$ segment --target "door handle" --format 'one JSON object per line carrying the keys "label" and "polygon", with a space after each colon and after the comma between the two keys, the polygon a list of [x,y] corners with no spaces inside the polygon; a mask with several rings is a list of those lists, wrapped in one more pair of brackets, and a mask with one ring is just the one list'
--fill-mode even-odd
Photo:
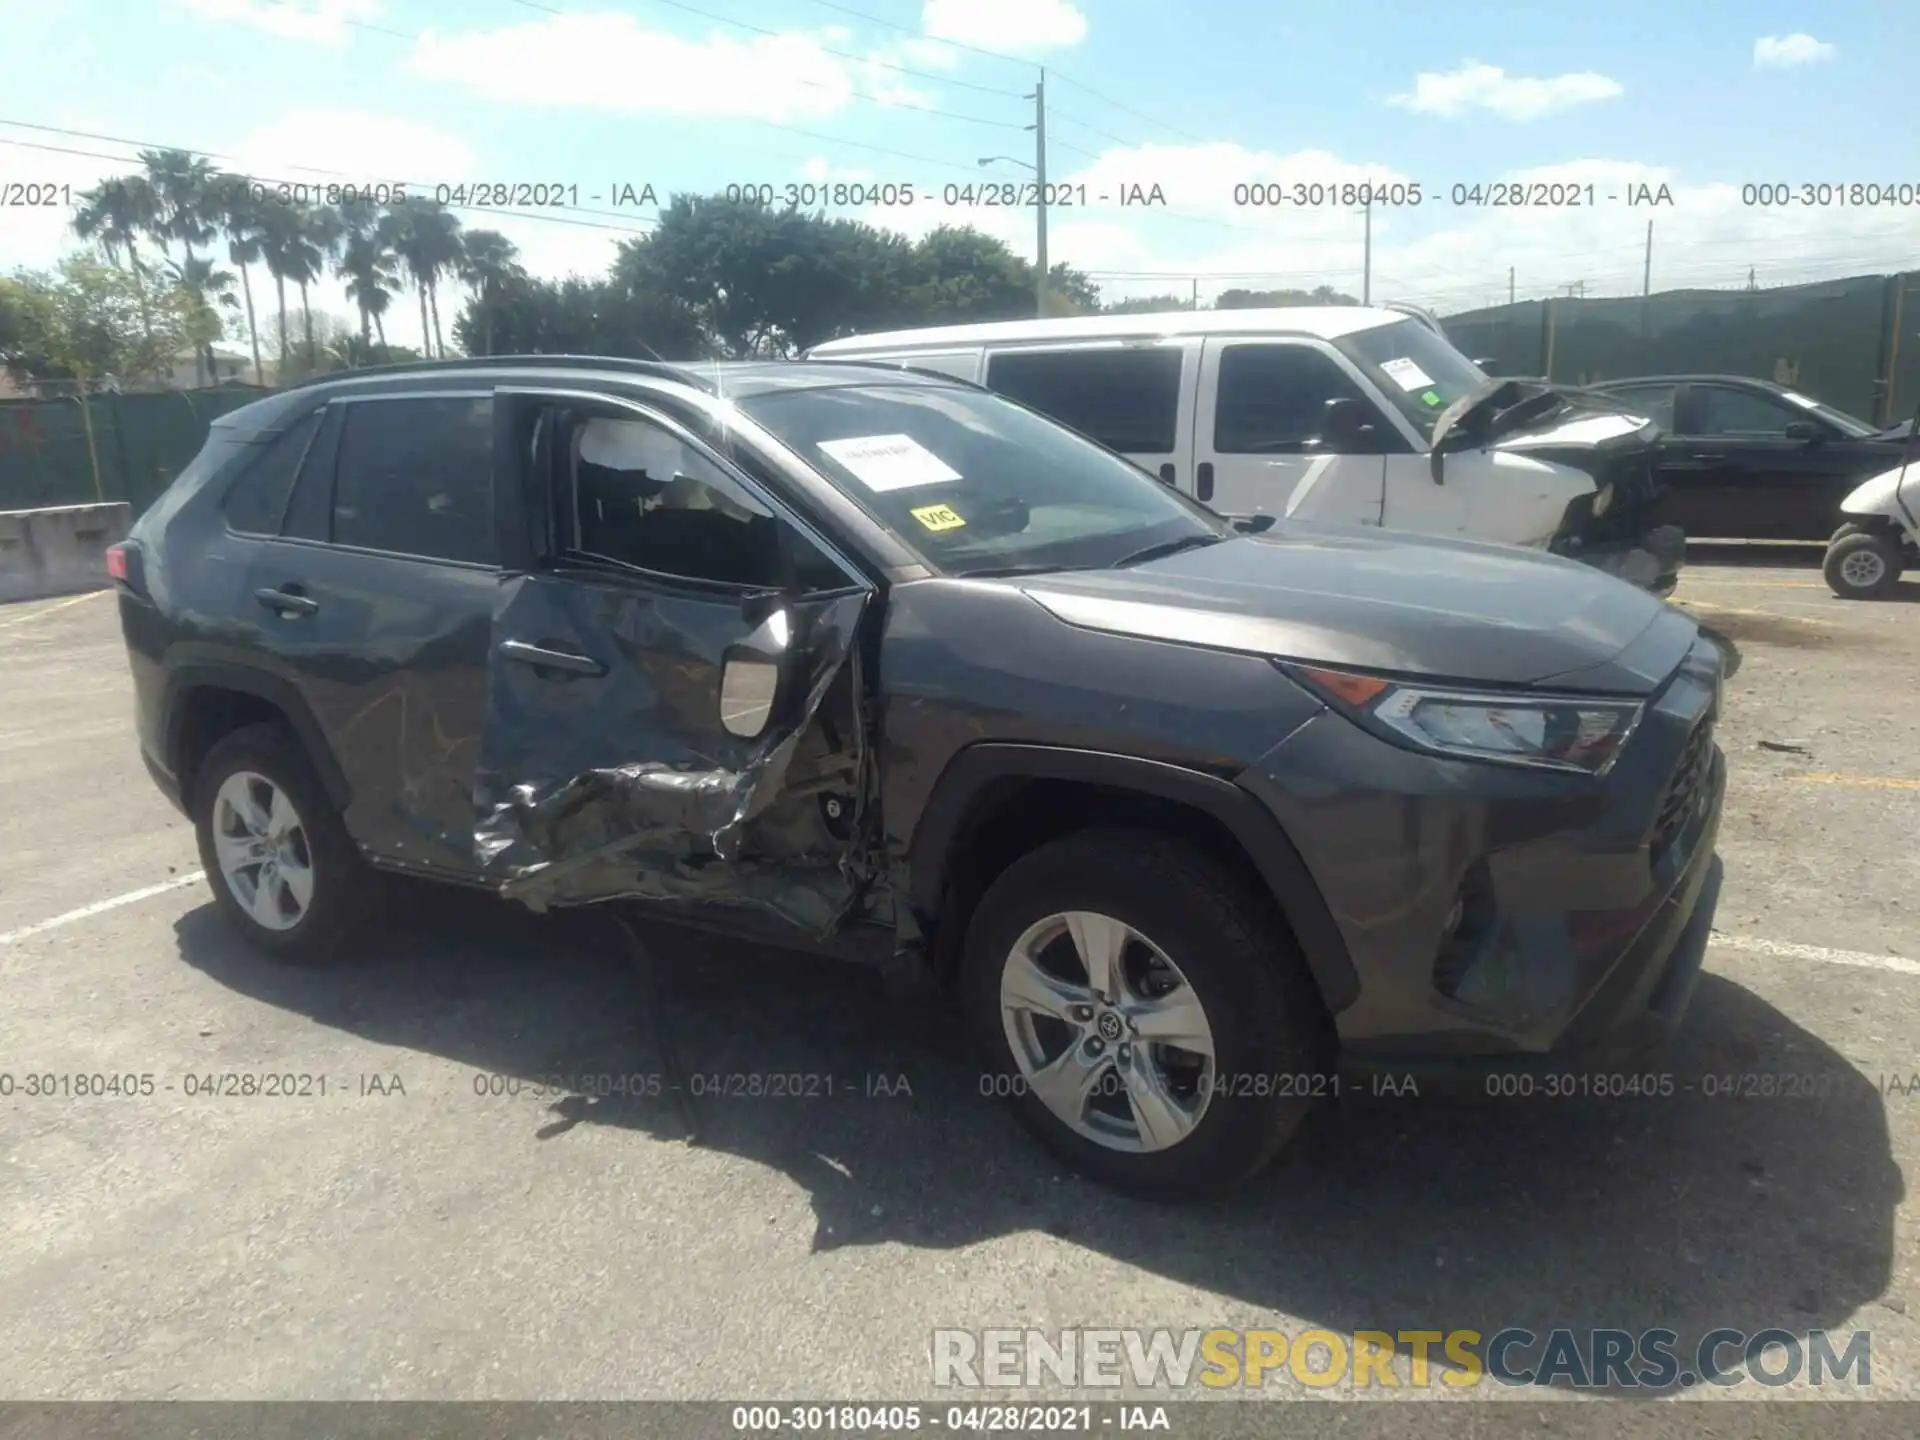
{"label": "door handle", "polygon": [[1211,501],[1214,491],[1214,466],[1212,462],[1200,462],[1196,468],[1196,497],[1203,502]]}
{"label": "door handle", "polygon": [[516,640],[508,640],[500,644],[497,651],[504,659],[540,668],[556,669],[594,677],[605,676],[609,667],[588,655],[552,649]]}
{"label": "door handle", "polygon": [[1160,481],[1170,487],[1175,486],[1177,478],[1175,467],[1172,462],[1164,462],[1159,466],[1158,473]]}
{"label": "door handle", "polygon": [[285,616],[293,615],[304,616],[315,614],[319,607],[317,602],[309,597],[287,589],[263,588],[255,591],[256,601],[265,607],[276,611]]}

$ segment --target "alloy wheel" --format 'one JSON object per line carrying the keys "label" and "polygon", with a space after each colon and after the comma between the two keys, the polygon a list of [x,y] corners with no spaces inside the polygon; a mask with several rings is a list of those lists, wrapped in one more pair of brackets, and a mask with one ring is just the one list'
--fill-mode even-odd
{"label": "alloy wheel", "polygon": [[211,823],[214,848],[224,883],[245,912],[262,927],[283,932],[295,928],[308,913],[314,890],[313,859],[303,821],[285,791],[255,771],[236,771],[223,782],[215,796]]}
{"label": "alloy wheel", "polygon": [[1000,993],[1003,1027],[1025,1087],[1077,1135],[1111,1149],[1137,1153],[1166,1150],[1186,1139],[1204,1116],[1214,1089],[1214,1039],[1203,1005],[1190,983],[1162,948],[1125,922],[1096,911],[1054,913],[1030,926],[1014,944],[1003,963]]}

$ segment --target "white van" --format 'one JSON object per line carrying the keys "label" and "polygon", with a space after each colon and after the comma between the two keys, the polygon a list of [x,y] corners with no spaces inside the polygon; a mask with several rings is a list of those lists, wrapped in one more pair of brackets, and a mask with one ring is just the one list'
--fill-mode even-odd
{"label": "white van", "polygon": [[1615,402],[1535,381],[1490,379],[1424,319],[1400,310],[1353,305],[1104,316],[978,324],[846,338],[814,346],[807,359],[887,362],[943,372],[996,390],[1068,425],[1229,517],[1274,516],[1468,537],[1554,550],[1595,564],[1662,594],[1672,589],[1683,561],[1684,535],[1652,521],[1654,424]]}

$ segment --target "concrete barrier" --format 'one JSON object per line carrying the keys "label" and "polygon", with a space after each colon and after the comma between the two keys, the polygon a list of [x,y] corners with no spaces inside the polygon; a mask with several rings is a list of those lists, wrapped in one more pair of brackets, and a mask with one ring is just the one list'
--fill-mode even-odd
{"label": "concrete barrier", "polygon": [[107,546],[125,538],[131,523],[131,508],[126,501],[0,512],[0,603],[101,589],[111,583],[105,568],[104,552]]}

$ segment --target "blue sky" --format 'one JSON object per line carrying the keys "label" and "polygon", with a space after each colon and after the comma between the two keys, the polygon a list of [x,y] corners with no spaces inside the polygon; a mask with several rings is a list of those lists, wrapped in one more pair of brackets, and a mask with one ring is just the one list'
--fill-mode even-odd
{"label": "blue sky", "polygon": [[[1033,156],[1029,91],[1047,66],[1051,177],[1086,189],[1090,203],[1052,211],[1050,256],[1090,270],[1109,295],[1326,282],[1359,293],[1365,220],[1352,206],[1254,208],[1234,203],[1237,184],[1420,183],[1422,204],[1374,207],[1372,294],[1457,309],[1505,298],[1511,266],[1517,294],[1638,292],[1651,217],[1654,288],[1779,283],[1920,264],[1920,91],[1898,49],[1910,6],[1864,0],[1569,4],[1339,0],[341,0],[0,0],[7,80],[0,97],[0,180],[90,184],[146,143],[182,145],[264,178],[304,181],[541,182],[578,188],[576,207],[464,218],[506,231],[538,273],[599,272],[622,235],[644,231],[653,207],[616,207],[609,185],[651,183],[657,192],[832,181],[914,185],[916,203],[840,210],[917,235],[942,222],[970,221],[1032,254],[1033,213],[943,204],[942,187],[1027,174],[983,155]],[[1858,182],[1908,187],[1907,205],[1768,208],[1744,203],[1743,184]],[[1505,179],[1596,187],[1594,207],[1498,209],[1452,202],[1452,187]],[[45,263],[72,245],[62,211],[0,210],[0,266]],[[1159,185],[1165,205],[1121,208],[1097,197]],[[1629,208],[1626,193],[1665,184],[1673,204]]]}

